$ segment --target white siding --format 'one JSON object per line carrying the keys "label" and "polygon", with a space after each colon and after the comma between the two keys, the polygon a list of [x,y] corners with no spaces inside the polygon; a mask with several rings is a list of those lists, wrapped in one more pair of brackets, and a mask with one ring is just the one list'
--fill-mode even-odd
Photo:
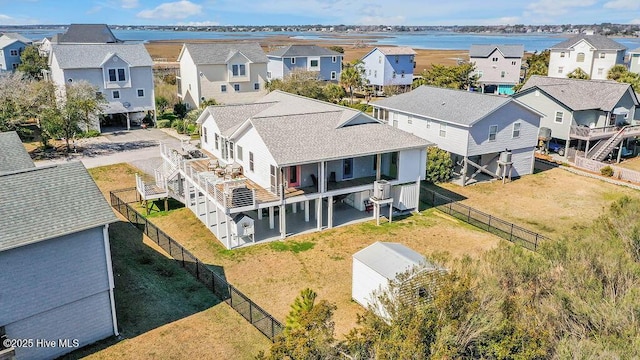
{"label": "white siding", "polygon": [[[516,97],[521,102],[538,111],[544,115],[541,119],[540,123],[540,127],[545,127],[551,129],[551,136],[558,139],[567,140],[569,135],[570,127],[573,122],[573,116],[571,110],[546,95],[543,91],[538,91],[536,96],[536,90],[517,94]],[[561,123],[555,122],[556,111],[563,111],[563,119]]]}
{"label": "white siding", "polygon": [[[201,147],[205,150],[211,153],[215,156],[220,159],[221,157],[221,150],[222,140],[221,133],[211,115],[209,113],[207,117],[202,124],[202,132],[207,131],[207,143],[204,142],[204,135],[202,139]],[[218,134],[219,143],[219,147],[216,151],[215,146],[215,134]]]}
{"label": "white siding", "polygon": [[[409,132],[417,136],[436,144],[441,149],[463,156],[467,154],[468,128],[462,127],[458,125],[450,124],[446,124],[446,137],[440,137],[440,126],[441,122],[423,117],[410,116],[412,124],[408,124],[409,115],[393,110],[389,110],[389,118],[392,119],[397,116],[399,129]],[[393,125],[393,121],[389,121],[389,125]]]}
{"label": "white siding", "polygon": [[512,151],[512,156],[513,166],[512,177],[517,177],[534,173],[533,172],[534,160],[534,155],[535,147],[528,148],[523,148]]}
{"label": "white siding", "polygon": [[376,49],[367,56],[362,59],[365,72],[365,78],[369,81],[370,85],[375,85],[382,86],[384,83],[384,73],[386,61],[386,56]]}
{"label": "white siding", "polygon": [[416,149],[400,151],[399,156],[398,180],[400,183],[415,182],[419,176],[421,180],[425,180],[426,168],[426,148],[424,149]]}
{"label": "white siding", "polygon": [[[552,77],[563,78],[574,70],[579,67],[589,75],[591,79],[606,79],[608,70],[616,64],[623,64],[624,54],[623,50],[617,52],[611,51],[594,50],[586,41],[582,40],[576,44],[572,50],[551,50],[548,76]],[[577,62],[578,53],[585,53],[584,61]],[[605,53],[604,58],[600,58],[600,53]],[[562,73],[557,72],[561,66],[563,69]],[[598,69],[603,68],[602,74],[599,74]],[[564,57],[560,56],[564,53]]]}
{"label": "white siding", "polygon": [[374,299],[372,293],[381,289],[386,289],[388,286],[389,280],[358,260],[354,258],[353,261],[352,298],[361,305],[367,309],[370,305],[374,303]]}
{"label": "white siding", "polygon": [[199,106],[200,92],[198,78],[198,69],[189,53],[187,49],[183,47],[183,51],[180,60],[180,76],[182,96],[184,102],[188,103],[192,108],[196,108]]}
{"label": "white siding", "polygon": [[[238,161],[243,167],[243,172],[245,176],[264,188],[269,189],[270,187],[270,165],[276,165],[275,161],[257,131],[253,128],[250,128],[235,139],[235,145],[240,145],[243,149],[243,161]],[[249,152],[252,152],[254,157],[254,171],[251,171],[249,165]]]}

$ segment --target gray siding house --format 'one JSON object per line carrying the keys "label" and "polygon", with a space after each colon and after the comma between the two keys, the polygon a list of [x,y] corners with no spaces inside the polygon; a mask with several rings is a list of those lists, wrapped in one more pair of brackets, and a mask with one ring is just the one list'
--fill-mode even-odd
{"label": "gray siding house", "polygon": [[[520,91],[513,97],[542,113],[541,128],[548,128],[551,133],[551,137],[565,142],[565,149],[576,149],[582,151],[591,158],[601,161],[611,153],[606,151],[607,146],[611,150],[622,142],[640,134],[640,121],[636,120],[639,106],[638,98],[631,85],[608,80],[590,80],[566,79],[537,76],[532,76],[524,85]],[[568,150],[563,153],[568,154]]]}
{"label": "gray siding house", "polygon": [[26,152],[16,133],[0,133],[0,275],[0,297],[2,304],[0,314],[0,334],[9,339],[40,339],[41,343],[31,346],[11,348],[0,344],[0,356],[13,356],[17,359],[51,359],[118,333],[113,290],[114,286],[107,225],[118,220],[81,162],[73,162],[36,168]]}
{"label": "gray siding house", "polygon": [[638,48],[628,52],[629,54],[629,71],[639,74],[640,74],[640,48]]}
{"label": "gray siding house", "polygon": [[0,38],[0,72],[5,71],[14,71],[19,65],[21,61],[21,54],[28,45],[32,43],[30,40],[19,34],[15,33],[4,33]]}
{"label": "gray siding house", "polygon": [[64,33],[58,33],[51,37],[44,38],[41,43],[39,49],[42,55],[49,56],[52,44],[99,44],[122,43],[124,42],[116,38],[109,27],[105,24],[71,24]]}
{"label": "gray siding house", "polygon": [[436,144],[439,148],[450,152],[456,165],[455,172],[461,176],[463,186],[474,180],[475,176],[481,172],[495,178],[509,177],[509,169],[502,165],[500,159],[501,153],[508,149],[511,154],[511,176],[516,177],[533,173],[534,154],[541,114],[521,102],[508,97],[426,86],[422,86],[410,92],[395,96],[372,103],[374,116],[392,126],[409,132]]}
{"label": "gray siding house", "polygon": [[475,64],[478,81],[482,89],[482,92],[486,92],[509,95],[514,93],[513,87],[520,82],[520,73],[524,51],[524,45],[479,45],[473,44],[470,49],[469,54],[470,62]]}
{"label": "gray siding house", "polygon": [[312,71],[317,72],[320,80],[337,82],[340,78],[342,67],[343,54],[315,45],[291,45],[266,53],[269,60],[267,71],[267,80],[282,79],[293,71],[297,70]]}

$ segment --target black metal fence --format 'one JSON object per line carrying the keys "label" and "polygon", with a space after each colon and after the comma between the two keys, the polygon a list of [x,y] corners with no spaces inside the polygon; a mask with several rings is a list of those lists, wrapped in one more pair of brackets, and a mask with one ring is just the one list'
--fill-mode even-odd
{"label": "black metal fence", "polygon": [[462,204],[450,198],[436,192],[423,186],[421,189],[421,200],[439,210],[465,222],[491,233],[501,237],[513,243],[524,247],[530,250],[537,251],[538,244],[547,238],[539,234],[504,220],[495,217],[491,215]]}
{"label": "black metal fence", "polygon": [[146,235],[161,247],[199,281],[209,289],[220,299],[228,304],[268,338],[273,341],[276,336],[281,333],[283,328],[282,324],[227,281],[213,271],[177,242],[128,204],[136,201],[135,196],[135,188],[130,188],[110,192],[111,205],[131,223],[137,227]]}

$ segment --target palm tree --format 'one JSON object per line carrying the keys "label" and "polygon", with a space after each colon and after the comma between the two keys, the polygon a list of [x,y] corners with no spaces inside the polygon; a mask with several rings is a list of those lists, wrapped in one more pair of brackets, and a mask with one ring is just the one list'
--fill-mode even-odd
{"label": "palm tree", "polygon": [[364,69],[362,65],[362,62],[358,60],[358,61],[346,65],[341,74],[340,80],[340,84],[348,89],[350,94],[350,101],[353,105],[354,96],[354,92],[355,88],[363,86],[366,82],[364,75]]}

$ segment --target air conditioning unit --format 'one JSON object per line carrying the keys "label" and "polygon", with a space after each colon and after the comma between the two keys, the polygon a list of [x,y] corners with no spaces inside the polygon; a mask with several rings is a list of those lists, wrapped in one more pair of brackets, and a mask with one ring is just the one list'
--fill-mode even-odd
{"label": "air conditioning unit", "polygon": [[373,198],[380,200],[384,200],[389,198],[391,195],[391,184],[386,180],[378,180],[374,182],[374,191]]}

